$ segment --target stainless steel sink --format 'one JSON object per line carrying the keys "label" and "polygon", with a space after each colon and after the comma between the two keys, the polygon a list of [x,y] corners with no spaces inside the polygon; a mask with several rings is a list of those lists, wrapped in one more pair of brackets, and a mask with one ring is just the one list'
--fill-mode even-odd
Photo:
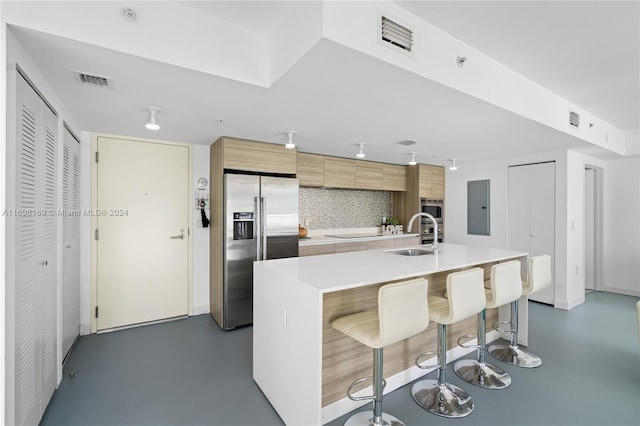
{"label": "stainless steel sink", "polygon": [[406,256],[419,256],[433,254],[433,250],[423,249],[408,248],[406,249],[400,249],[387,251],[387,253],[396,254]]}

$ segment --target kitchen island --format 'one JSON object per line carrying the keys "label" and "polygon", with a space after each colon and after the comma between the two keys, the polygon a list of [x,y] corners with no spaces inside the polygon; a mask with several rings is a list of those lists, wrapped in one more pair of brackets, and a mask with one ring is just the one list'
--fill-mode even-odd
{"label": "kitchen island", "polygon": [[[316,425],[326,423],[368,402],[353,402],[344,395],[350,383],[357,378],[371,375],[372,355],[369,348],[331,328],[331,322],[338,317],[377,307],[377,290],[383,284],[416,277],[425,277],[429,282],[429,294],[443,295],[447,273],[479,266],[484,268],[487,280],[492,264],[515,259],[521,260],[523,278],[526,272],[527,253],[440,243],[440,255],[406,256],[395,254],[390,250],[374,250],[254,262],[254,269],[253,378],[287,425]],[[436,351],[436,323],[431,323],[423,333],[385,348],[385,394],[429,372],[415,367],[414,361],[419,352]],[[457,346],[458,337],[476,332],[476,316],[448,327],[448,360],[455,359],[469,352]],[[525,302],[520,305],[519,323],[520,341],[526,345],[527,311]],[[498,320],[498,310],[487,310],[487,324]],[[499,337],[495,330],[487,334],[488,342]],[[426,248],[409,244],[406,248]]]}

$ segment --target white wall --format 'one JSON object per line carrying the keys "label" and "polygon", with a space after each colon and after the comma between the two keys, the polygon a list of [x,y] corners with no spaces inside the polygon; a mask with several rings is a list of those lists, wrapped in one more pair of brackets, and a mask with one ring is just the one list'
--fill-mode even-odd
{"label": "white wall", "polygon": [[610,161],[606,162],[606,170],[604,178],[604,247],[605,257],[604,272],[604,290],[632,295],[640,297],[640,157],[636,157]]}
{"label": "white wall", "polygon": [[[194,204],[194,211],[192,241],[193,270],[192,277],[193,282],[192,293],[192,301],[193,315],[196,315],[210,312],[209,297],[210,250],[209,239],[209,228],[203,228],[199,209],[196,209]],[[210,146],[192,145],[192,157],[193,187],[197,189],[197,181],[199,177],[205,177],[209,182],[210,178]],[[209,219],[211,221],[210,212],[207,208],[206,212]]]}
{"label": "white wall", "polygon": [[[584,170],[587,165],[604,169],[609,182],[604,189],[607,211],[611,210],[615,199],[619,203],[634,202],[636,207],[628,208],[629,213],[617,214],[615,222],[622,236],[626,230],[631,230],[631,234],[637,236],[638,230],[638,159],[621,161],[621,166],[616,165],[613,173],[610,165],[592,157],[573,151],[538,154],[524,157],[465,164],[460,164],[457,171],[446,170],[446,185],[445,218],[446,242],[508,249],[508,166],[513,165],[549,161],[556,161],[556,199],[555,278],[556,282],[555,307],[570,309],[584,301]],[[490,210],[491,230],[489,236],[467,235],[466,208],[467,181],[490,179]],[[635,270],[635,287],[638,292],[639,238],[631,238],[635,243],[619,244],[606,244],[604,261],[605,279],[611,279],[612,259],[620,260],[635,255],[635,262],[628,261],[622,273],[628,283]],[[605,235],[612,235],[611,221],[605,217]],[[612,286],[608,284],[607,290],[621,292]],[[628,185],[631,180],[636,185]],[[627,184],[621,183],[624,178]]]}

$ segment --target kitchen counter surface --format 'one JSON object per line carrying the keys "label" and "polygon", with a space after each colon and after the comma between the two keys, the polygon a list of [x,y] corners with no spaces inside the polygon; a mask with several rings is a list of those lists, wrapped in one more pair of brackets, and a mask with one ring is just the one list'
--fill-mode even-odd
{"label": "kitchen counter surface", "polygon": [[[343,290],[371,284],[419,276],[481,264],[526,256],[526,253],[506,250],[467,246],[447,243],[440,243],[439,247],[440,255],[406,256],[390,253],[398,249],[361,251],[326,255],[281,259],[255,263],[256,273],[263,268],[269,268],[290,277],[323,293]],[[423,248],[427,247],[409,243],[406,248]],[[404,234],[413,237],[416,235]]]}
{"label": "kitchen counter surface", "polygon": [[[379,287],[389,282],[416,277],[425,277],[429,282],[429,295],[442,295],[446,288],[446,275],[451,271],[475,267],[483,267],[485,278],[489,277],[491,265],[506,260],[519,259],[522,266],[522,277],[526,276],[526,253],[512,251],[441,243],[439,255],[407,256],[389,253],[395,249],[362,251],[254,262],[253,347],[253,378],[286,425],[317,425],[324,424],[368,402],[352,401],[344,395],[349,385],[355,379],[371,374],[371,350],[332,328],[330,323],[337,318],[356,312],[376,309]],[[422,352],[436,349],[436,324],[432,321],[426,331],[385,349],[386,392],[407,384],[429,372],[415,366],[415,358]],[[475,349],[458,347],[455,339],[475,331],[477,319],[474,315],[456,324],[450,333],[447,357],[452,361]],[[519,343],[527,345],[527,296],[522,296],[519,314]],[[508,305],[496,310],[488,310],[487,317],[492,322],[508,318]],[[488,343],[500,336],[494,329],[486,334]],[[407,248],[426,248],[408,242]],[[435,357],[424,362],[435,364]],[[371,392],[370,385],[363,393]]]}
{"label": "kitchen counter surface", "polygon": [[[402,234],[382,235],[374,233],[333,233],[330,235],[313,235],[309,237],[299,239],[299,246],[305,246],[327,244],[336,244],[358,242],[372,241],[405,238],[414,238],[418,236],[418,234]],[[334,235],[341,235],[341,237],[337,237]]]}

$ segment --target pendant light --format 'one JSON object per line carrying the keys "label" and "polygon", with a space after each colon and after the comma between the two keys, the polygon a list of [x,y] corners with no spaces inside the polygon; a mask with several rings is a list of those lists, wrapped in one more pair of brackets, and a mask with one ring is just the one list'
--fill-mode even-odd
{"label": "pendant light", "polygon": [[285,145],[286,148],[291,149],[295,148],[296,145],[293,142],[293,136],[296,132],[292,130],[290,130],[286,132],[288,135],[288,143],[286,144]]}
{"label": "pendant light", "polygon": [[358,145],[360,149],[358,153],[356,155],[357,158],[363,158],[366,156],[364,152],[364,146],[367,144],[363,143],[359,143],[361,144],[356,144]]}
{"label": "pendant light", "polygon": [[148,107],[149,111],[149,120],[146,124],[145,127],[150,130],[159,130],[160,126],[156,123],[156,113],[160,111],[158,108],[152,107]]}
{"label": "pendant light", "polygon": [[417,152],[412,152],[408,154],[412,157],[411,158],[408,164],[413,166],[417,164],[416,159]]}
{"label": "pendant light", "polygon": [[456,164],[457,159],[453,158],[455,159],[450,159],[451,163],[449,170],[454,171],[458,169],[457,165]]}

